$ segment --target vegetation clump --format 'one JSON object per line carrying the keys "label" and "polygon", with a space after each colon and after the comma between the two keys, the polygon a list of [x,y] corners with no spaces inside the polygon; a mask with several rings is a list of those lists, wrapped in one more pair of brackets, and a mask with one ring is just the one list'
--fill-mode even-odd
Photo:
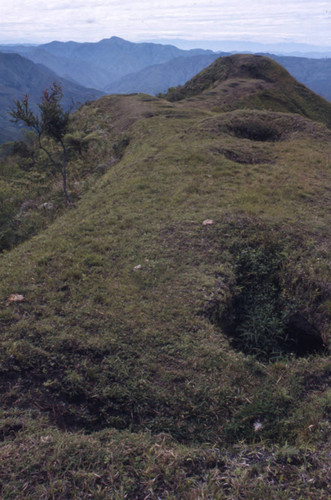
{"label": "vegetation clump", "polygon": [[[64,138],[68,130],[69,122],[70,110],[66,111],[60,106],[60,101],[63,96],[61,86],[54,82],[50,88],[44,90],[40,104],[38,104],[39,110],[39,115],[33,112],[30,106],[28,95],[25,95],[23,99],[15,101],[10,113],[15,123],[20,122],[36,133],[38,140],[39,148],[45,152],[52,165],[61,175],[64,194],[68,204],[72,204],[72,200],[67,189],[67,151]],[[51,146],[45,142],[47,139],[53,141],[61,147],[61,153],[54,154]]]}
{"label": "vegetation clump", "polygon": [[220,320],[226,322],[226,329],[233,339],[234,346],[247,354],[255,355],[260,360],[275,360],[280,357],[291,354],[306,355],[318,352],[323,352],[324,348],[320,332],[307,321],[300,312],[300,305],[295,302],[285,287],[282,275],[283,255],[279,247],[270,244],[257,248],[247,246],[240,250],[236,260],[235,268],[237,292],[235,293],[231,303],[230,309],[225,312]]}

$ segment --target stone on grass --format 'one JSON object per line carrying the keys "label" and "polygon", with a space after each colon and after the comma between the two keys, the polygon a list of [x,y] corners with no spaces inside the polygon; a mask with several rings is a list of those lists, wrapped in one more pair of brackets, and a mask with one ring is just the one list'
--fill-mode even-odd
{"label": "stone on grass", "polygon": [[12,294],[8,297],[7,302],[7,304],[19,302],[21,302],[25,300],[23,295],[19,294]]}

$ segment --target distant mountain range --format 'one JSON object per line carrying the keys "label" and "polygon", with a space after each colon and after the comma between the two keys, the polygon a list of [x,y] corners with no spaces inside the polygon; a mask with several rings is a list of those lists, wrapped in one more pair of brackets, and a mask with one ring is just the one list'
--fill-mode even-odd
{"label": "distant mountain range", "polygon": [[322,46],[303,43],[280,42],[272,43],[254,42],[247,40],[196,40],[174,39],[151,39],[150,42],[165,44],[171,44],[186,50],[198,47],[204,49],[209,49],[215,51],[224,51],[234,53],[272,53],[278,55],[293,56],[313,58],[322,58],[331,57],[331,45],[327,46]]}
{"label": "distant mountain range", "polygon": [[64,96],[62,103],[67,110],[72,104],[75,107],[89,100],[95,100],[104,94],[98,90],[92,89],[88,89],[74,82],[69,81],[61,77],[41,64],[36,64],[24,57],[18,54],[6,54],[0,52],[0,143],[10,140],[18,136],[19,132],[18,126],[11,122],[8,112],[13,100],[21,99],[26,94],[28,94],[32,105],[40,101],[43,90],[55,81],[61,83]]}
{"label": "distant mountain range", "polygon": [[331,58],[320,59],[316,59],[287,56],[277,56],[270,54],[265,54],[267,55],[282,65],[286,69],[289,71],[294,78],[308,87],[316,93],[328,100],[331,101]]}
{"label": "distant mountain range", "polygon": [[171,87],[181,85],[214,61],[221,55],[214,53],[212,54],[205,54],[186,57],[178,57],[162,64],[152,65],[137,72],[126,75],[120,79],[113,82],[104,89],[106,93],[127,93],[142,92],[154,95],[160,92],[165,92]]}
{"label": "distant mountain range", "polygon": [[[220,54],[214,53],[212,54],[206,54],[189,57],[180,57],[164,63],[147,67],[135,73],[131,73],[113,82],[104,88],[105,93],[126,93],[143,92],[155,95],[160,92],[164,92],[170,87],[182,85],[200,71],[205,68],[220,56],[225,56],[231,54],[222,53]],[[276,56],[272,54],[264,54],[273,59],[280,64],[296,79],[327,100],[331,101],[331,59],[312,59],[299,57],[281,56]]]}
{"label": "distant mountain range", "polygon": [[[231,53],[199,49],[183,50],[171,45],[164,45],[153,43],[133,43],[117,37],[112,37],[95,43],[60,42],[56,41],[38,46],[14,45],[0,45],[0,91],[0,141],[9,140],[17,130],[8,121],[8,107],[12,99],[17,99],[28,93],[33,101],[39,100],[42,90],[54,81],[61,81],[66,99],[82,102],[97,98],[104,93],[123,94],[140,92],[155,95],[161,92],[166,92],[168,88],[182,85],[221,56],[229,55]],[[267,54],[289,71],[292,76],[318,94],[331,101],[331,58],[317,59]]]}
{"label": "distant mountain range", "polygon": [[61,76],[78,82],[82,85],[103,90],[113,82],[128,74],[138,72],[142,69],[152,65],[165,63],[181,56],[193,56],[213,53],[209,50],[196,49],[190,50],[182,50],[170,45],[165,45],[150,43],[133,43],[117,37],[112,37],[95,43],[60,42],[56,41],[43,45],[26,47],[14,46],[0,46],[0,51],[17,51],[34,62],[43,64]]}
{"label": "distant mountain range", "polygon": [[[36,46],[14,45],[0,45],[0,52],[16,52],[28,58],[35,63],[43,64],[61,77],[75,82],[86,87],[95,88],[103,92],[119,93],[142,92],[154,94],[165,91],[171,86],[176,86],[184,83],[198,72],[206,67],[218,57],[231,54],[228,52],[214,52],[210,50],[200,49],[183,50],[171,45],[165,45],[154,43],[133,43],[117,37],[112,37],[96,43],[61,42],[55,41],[50,43]],[[326,58],[318,59],[304,57],[284,56],[275,55],[268,53],[268,55],[284,66],[296,79],[327,99],[331,101],[331,59]],[[263,45],[257,45],[260,49]]]}

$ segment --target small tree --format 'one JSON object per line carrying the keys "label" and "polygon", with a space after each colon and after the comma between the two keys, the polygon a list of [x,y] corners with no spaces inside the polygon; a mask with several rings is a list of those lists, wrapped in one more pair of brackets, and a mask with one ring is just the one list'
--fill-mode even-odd
{"label": "small tree", "polygon": [[[12,116],[15,123],[22,122],[37,134],[39,147],[47,156],[51,163],[62,176],[63,189],[67,203],[72,205],[72,200],[67,190],[67,152],[64,139],[68,129],[70,110],[65,112],[59,101],[63,98],[62,88],[59,84],[53,83],[50,87],[45,89],[42,94],[41,101],[38,105],[39,109],[39,113],[34,113],[30,107],[28,94],[21,100],[14,101],[14,107],[10,108],[9,114]],[[55,156],[53,152],[51,153],[45,142],[47,138],[56,142],[61,148],[61,153]]]}

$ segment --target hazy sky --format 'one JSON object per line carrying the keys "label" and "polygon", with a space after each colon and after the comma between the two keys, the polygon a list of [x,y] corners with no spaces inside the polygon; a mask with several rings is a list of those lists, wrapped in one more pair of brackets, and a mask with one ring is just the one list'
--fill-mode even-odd
{"label": "hazy sky", "polygon": [[188,0],[19,0],[0,0],[0,43],[32,42],[39,43],[55,40],[96,41],[113,36],[118,36],[134,42],[149,40],[181,38],[191,40],[243,40],[267,42],[296,42],[316,45],[331,46],[331,0],[204,0],[200,1]]}

